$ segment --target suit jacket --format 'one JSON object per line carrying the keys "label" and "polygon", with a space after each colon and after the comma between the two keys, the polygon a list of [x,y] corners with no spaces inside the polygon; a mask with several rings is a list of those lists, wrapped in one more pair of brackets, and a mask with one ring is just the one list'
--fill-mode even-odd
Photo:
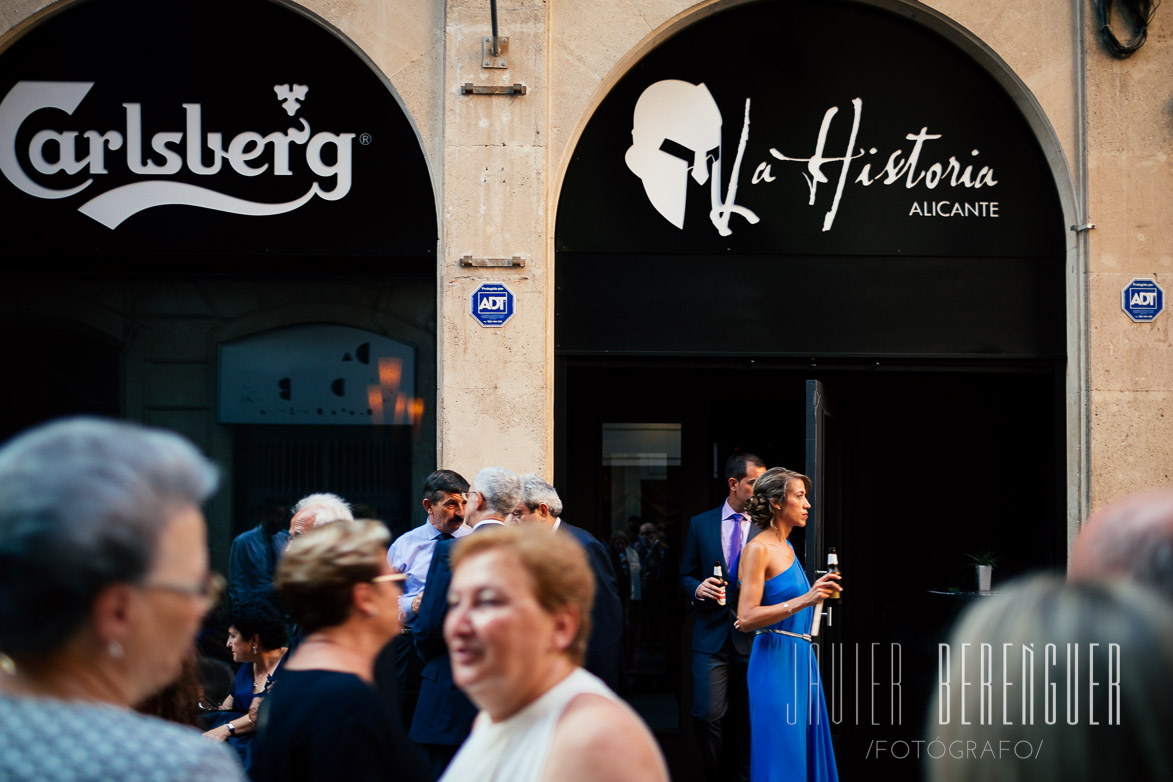
{"label": "suit jacket", "polygon": [[426,579],[424,593],[413,629],[416,650],[425,661],[417,704],[408,735],[413,742],[453,746],[461,744],[469,734],[478,709],[454,683],[450,660],[443,636],[443,626],[447,611],[447,597],[452,575],[449,557],[456,539],[437,541]]}
{"label": "suit jacket", "polygon": [[[728,566],[721,544],[721,514],[723,505],[717,508],[692,517],[687,533],[680,571],[682,590],[696,608],[692,639],[693,650],[709,654],[717,653],[729,638],[739,653],[748,654],[752,645],[752,634],[742,633],[734,628],[739,590],[735,574],[728,574]],[[713,574],[714,561],[720,561],[730,583],[726,588],[726,605],[722,606],[712,599],[696,600],[696,590],[702,581]],[[751,523],[749,538],[753,538],[759,529]]]}
{"label": "suit jacket", "polygon": [[591,612],[592,627],[583,667],[604,681],[614,691],[619,691],[622,674],[623,650],[623,615],[617,580],[607,548],[592,534],[584,529],[568,524],[563,519],[558,526],[558,532],[572,535],[583,547],[596,582],[596,590]]}

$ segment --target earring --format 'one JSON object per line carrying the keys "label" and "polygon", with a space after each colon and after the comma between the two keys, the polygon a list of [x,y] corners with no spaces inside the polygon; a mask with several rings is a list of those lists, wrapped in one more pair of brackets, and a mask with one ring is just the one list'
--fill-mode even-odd
{"label": "earring", "polygon": [[110,656],[115,659],[121,659],[124,655],[124,650],[121,644],[115,640],[110,640],[107,644],[107,651]]}
{"label": "earring", "polygon": [[0,653],[0,671],[7,675],[12,676],[16,675],[16,666],[14,661],[7,655],[1,652]]}
{"label": "earring", "polygon": [[252,644],[252,652],[254,655],[258,653],[258,648],[256,644]]}

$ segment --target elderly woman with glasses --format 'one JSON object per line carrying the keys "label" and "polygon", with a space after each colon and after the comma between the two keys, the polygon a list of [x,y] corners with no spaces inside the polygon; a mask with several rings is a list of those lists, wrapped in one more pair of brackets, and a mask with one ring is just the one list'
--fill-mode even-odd
{"label": "elderly woman with glasses", "polygon": [[200,507],[216,487],[216,471],[189,442],[172,433],[99,419],[76,419],[46,425],[16,438],[0,451],[0,780],[240,780],[240,769],[228,748],[203,740],[197,731],[132,712],[130,707],[157,692],[178,676],[209,603],[212,582],[209,576],[205,524]]}
{"label": "elderly woman with glasses", "polygon": [[537,535],[519,526],[474,532],[457,543],[452,554],[453,571],[444,630],[455,682],[481,710],[470,736],[441,779],[445,782],[484,780],[583,782],[590,780],[656,782],[668,780],[666,767],[655,741],[639,717],[599,679],[581,668],[589,634],[594,581],[581,546],[569,536]]}
{"label": "elderly woman with glasses", "polygon": [[253,758],[256,782],[290,782],[340,779],[408,782],[429,779],[422,757],[406,737],[398,712],[372,686],[374,662],[379,652],[401,629],[398,604],[403,574],[393,572],[385,559],[390,537],[385,526],[376,521],[339,521],[310,529],[292,541],[278,567],[275,583],[276,594],[305,632],[304,641],[291,652],[258,717],[258,733]]}

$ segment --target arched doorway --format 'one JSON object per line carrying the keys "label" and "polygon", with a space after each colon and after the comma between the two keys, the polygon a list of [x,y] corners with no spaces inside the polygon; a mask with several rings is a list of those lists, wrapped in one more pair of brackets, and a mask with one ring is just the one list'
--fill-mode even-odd
{"label": "arched doorway", "polygon": [[[561,188],[556,231],[556,479],[580,514],[593,515],[601,535],[625,523],[612,509],[634,507],[663,527],[670,551],[680,552],[689,517],[719,505],[725,493],[720,467],[731,452],[744,449],[816,477],[820,520],[797,542],[809,573],[822,566],[825,546],[837,546],[853,592],[825,643],[847,653],[848,674],[826,693],[845,705],[834,711],[841,773],[849,779],[872,739],[919,739],[937,639],[972,591],[966,555],[992,549],[1002,558],[998,578],[1065,562],[1066,227],[1061,193],[1048,158],[1054,139],[1040,138],[1018,95],[944,25],[927,25],[901,3],[734,3],[683,27],[648,51],[603,98],[578,141]],[[636,664],[636,690],[660,728],[662,736],[688,736],[687,613],[673,573],[668,629]],[[677,458],[657,444],[666,426],[676,432]],[[859,695],[874,670],[885,687]]]}
{"label": "arched doorway", "polygon": [[[126,323],[122,342],[109,367],[121,381],[118,413],[182,431],[223,466],[226,480],[208,509],[212,562],[223,567],[234,529],[256,523],[233,503],[237,472],[234,430],[221,423],[216,394],[217,340],[307,322],[345,323],[410,339],[423,377],[417,396],[434,399],[437,213],[432,179],[418,133],[388,79],[354,43],[303,7],[283,0],[82,0],[54,4],[5,35],[0,55],[0,201],[12,229],[5,241],[6,258],[16,270],[5,288],[24,310],[48,318],[64,300],[75,311],[93,310]],[[430,402],[415,423],[404,484],[418,487],[435,463],[435,411]],[[406,525],[419,506],[397,490],[393,507],[382,504],[379,512]],[[370,420],[371,430],[388,424]]]}

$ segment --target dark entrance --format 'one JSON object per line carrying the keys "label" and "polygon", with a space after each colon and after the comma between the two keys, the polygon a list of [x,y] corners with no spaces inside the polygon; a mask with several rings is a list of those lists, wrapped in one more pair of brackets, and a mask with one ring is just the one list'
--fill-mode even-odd
{"label": "dark entrance", "polygon": [[[681,448],[679,465],[647,483],[643,520],[663,521],[670,555],[679,555],[688,518],[721,503],[725,487],[718,470],[734,449],[755,451],[769,464],[813,472],[806,464],[806,380],[817,376],[835,403],[837,434],[822,502],[842,520],[841,529],[826,528],[824,544],[838,547],[848,592],[823,641],[825,691],[832,718],[843,720],[836,732],[841,777],[875,765],[865,757],[869,741],[918,739],[936,668],[935,645],[974,587],[965,554],[993,548],[1000,555],[999,580],[1039,567],[1061,567],[1064,560],[1061,408],[1054,404],[1062,369],[1053,362],[1029,361],[981,365],[854,362],[812,363],[767,359],[605,359],[565,358],[559,406],[566,413],[556,434],[560,455],[557,480],[577,518],[594,520],[601,538],[627,523],[613,517],[607,502],[612,493],[602,445],[606,428],[622,423],[678,425]],[[644,626],[633,672],[633,700],[658,731],[677,779],[690,779],[695,767],[689,724],[688,634],[686,602],[672,578],[663,635],[652,637]],[[791,540],[801,554],[803,538]]]}
{"label": "dark entrance", "polygon": [[[662,525],[669,552],[679,554],[689,517],[719,505],[726,492],[720,470],[729,453],[743,449],[813,476],[824,525],[793,541],[809,572],[824,568],[826,546],[838,548],[848,595],[827,622],[820,660],[841,778],[850,779],[883,763],[866,754],[872,740],[919,740],[936,666],[935,645],[974,590],[966,555],[992,550],[1002,559],[997,578],[1064,563],[1065,226],[1054,177],[1018,99],[982,63],[991,61],[942,22],[900,3],[832,1],[806,4],[764,2],[736,4],[679,31],[635,64],[601,103],[578,142],[561,191],[556,239],[556,480],[576,518],[593,519],[601,537],[626,524],[630,506]],[[699,765],[691,741],[687,660],[690,617],[676,578],[658,641],[643,628],[632,679],[636,706],[657,730],[676,779],[696,779]],[[811,381],[833,414],[814,432]],[[835,29],[834,48],[808,33]]]}

